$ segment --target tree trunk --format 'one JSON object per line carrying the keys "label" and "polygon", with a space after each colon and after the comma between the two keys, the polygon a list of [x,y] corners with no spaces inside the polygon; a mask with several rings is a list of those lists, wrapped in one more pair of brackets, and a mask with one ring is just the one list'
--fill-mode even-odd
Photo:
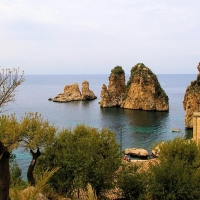
{"label": "tree trunk", "polygon": [[8,150],[3,144],[0,140],[0,200],[7,200],[9,199],[9,195],[10,179],[9,166],[9,162],[10,154]]}
{"label": "tree trunk", "polygon": [[41,154],[39,150],[39,148],[38,148],[36,153],[34,153],[31,149],[30,151],[32,155],[32,160],[29,166],[27,174],[28,181],[31,186],[35,186],[35,180],[33,174],[34,169],[36,162],[38,158]]}

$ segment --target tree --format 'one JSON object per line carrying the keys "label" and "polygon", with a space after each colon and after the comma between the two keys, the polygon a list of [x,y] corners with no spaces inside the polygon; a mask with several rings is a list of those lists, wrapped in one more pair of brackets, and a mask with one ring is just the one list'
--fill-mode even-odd
{"label": "tree", "polygon": [[200,185],[200,158],[199,160],[200,153],[199,148],[194,141],[189,140],[185,140],[181,138],[176,138],[170,142],[170,140],[163,143],[159,146],[160,150],[159,155],[159,161],[156,165],[152,165],[149,170],[151,175],[149,179],[148,190],[151,197],[156,200],[158,199],[169,200],[167,199],[173,200],[180,199],[184,200],[189,199],[200,199],[200,193],[199,189]]}
{"label": "tree", "polygon": [[[5,139],[5,131],[4,122],[1,121],[2,117],[0,120],[0,172],[0,200],[7,200],[9,196],[10,177],[9,170],[9,164],[10,152],[12,149],[13,145],[15,145],[13,142],[5,144],[3,140]],[[24,74],[20,75],[21,76],[18,75],[19,71],[19,69],[15,69],[11,70],[7,69],[2,71],[0,74],[0,111],[3,112],[4,105],[5,106],[6,106],[8,102],[16,100],[15,99],[15,93],[16,89],[24,80]],[[10,130],[13,132],[11,129]]]}
{"label": "tree", "polygon": [[6,69],[5,71],[3,68],[1,73],[0,71],[0,107],[2,112],[3,107],[7,105],[10,102],[15,100],[15,91],[18,86],[25,80],[24,76],[24,72],[22,72],[22,75],[19,75],[19,68],[17,69],[12,69],[14,70]]}
{"label": "tree", "polygon": [[98,195],[105,189],[110,188],[113,182],[114,174],[119,167],[121,161],[120,150],[119,146],[116,141],[115,135],[116,134],[106,129],[99,130],[95,128],[82,125],[78,125],[74,130],[68,129],[64,129],[59,132],[54,142],[51,146],[47,146],[44,150],[43,154],[38,162],[39,171],[44,168],[44,169],[48,166],[50,169],[56,167],[60,167],[60,170],[50,179],[50,183],[53,188],[58,192],[65,193],[69,193],[75,189],[86,189],[88,183],[90,183]]}
{"label": "tree", "polygon": [[20,138],[18,141],[20,146],[24,148],[25,151],[30,151],[32,158],[32,160],[29,166],[27,173],[28,182],[33,186],[35,185],[35,179],[33,175],[33,173],[36,163],[38,159],[41,154],[40,149],[44,148],[47,146],[52,144],[54,140],[55,134],[57,130],[57,129],[54,125],[50,125],[48,121],[49,120],[44,120],[41,115],[36,112],[37,113],[26,113],[25,115],[20,122]]}

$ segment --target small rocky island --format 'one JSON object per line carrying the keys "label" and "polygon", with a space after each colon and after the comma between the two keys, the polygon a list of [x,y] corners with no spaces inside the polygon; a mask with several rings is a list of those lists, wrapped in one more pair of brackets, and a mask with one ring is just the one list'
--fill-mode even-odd
{"label": "small rocky island", "polygon": [[100,107],[115,107],[117,106],[122,108],[133,109],[149,110],[164,111],[169,111],[169,101],[168,97],[165,92],[161,87],[155,74],[147,67],[142,63],[138,63],[131,69],[131,73],[130,78],[126,86],[125,83],[125,75],[124,71],[122,67],[118,66],[111,70],[111,74],[109,78],[109,82],[108,89],[104,84],[102,87],[101,94],[101,98]]}
{"label": "small rocky island", "polygon": [[186,112],[185,118],[185,122],[186,128],[193,128],[193,113],[199,109],[198,106],[200,106],[200,62],[197,67],[198,71],[197,79],[193,81],[191,81],[191,83],[187,88],[184,97],[183,105],[184,109]]}
{"label": "small rocky island", "polygon": [[97,98],[93,92],[89,88],[89,82],[85,80],[85,81],[82,82],[82,91],[81,93],[78,84],[79,83],[75,83],[70,85],[66,85],[64,88],[64,92],[57,95],[53,100],[55,102],[66,102],[75,101],[88,100],[92,100]]}

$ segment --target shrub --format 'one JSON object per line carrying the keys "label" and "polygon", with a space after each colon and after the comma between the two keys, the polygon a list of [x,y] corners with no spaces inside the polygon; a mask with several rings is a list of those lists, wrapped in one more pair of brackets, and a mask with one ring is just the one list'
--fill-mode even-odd
{"label": "shrub", "polygon": [[196,145],[195,142],[182,139],[183,138],[176,138],[170,142],[170,140],[165,142],[159,146],[160,150],[159,155],[159,164],[150,166],[150,171],[151,175],[149,180],[149,184],[148,191],[152,199],[158,200],[159,199],[168,200],[185,199],[200,199],[200,193],[199,189],[200,185],[200,169],[199,149]]}
{"label": "shrub", "polygon": [[96,192],[97,196],[102,191],[111,187],[112,185],[115,171],[118,169],[121,162],[119,145],[117,144],[114,133],[106,129],[99,130],[95,128],[84,126],[86,125],[79,125],[73,130],[69,129],[65,129],[60,132],[56,138],[53,145],[45,148],[43,153],[38,161],[38,166],[41,170],[47,167],[52,168],[56,167],[60,167],[60,170],[51,178],[49,182],[51,186],[56,190],[54,191],[64,194],[69,194],[75,189],[86,189],[89,182]]}
{"label": "shrub", "polygon": [[130,165],[126,164],[120,169],[118,174],[117,175],[117,183],[116,183],[121,192],[123,197],[128,200],[129,199],[141,199],[139,200],[145,199],[146,194],[147,180],[147,172],[143,170],[144,171],[139,170],[139,168],[138,166],[131,163],[129,164]]}
{"label": "shrub", "polygon": [[120,74],[124,74],[125,73],[121,66],[116,66],[115,68],[110,71],[112,72],[110,73],[119,75]]}

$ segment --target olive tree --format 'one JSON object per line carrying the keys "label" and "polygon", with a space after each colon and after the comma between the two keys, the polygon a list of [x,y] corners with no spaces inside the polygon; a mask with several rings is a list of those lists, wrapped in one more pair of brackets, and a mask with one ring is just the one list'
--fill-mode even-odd
{"label": "olive tree", "polygon": [[49,167],[50,169],[56,167],[60,167],[60,170],[50,179],[50,183],[53,188],[58,192],[65,193],[69,193],[75,189],[85,189],[88,183],[90,183],[98,195],[105,189],[111,187],[116,170],[118,169],[121,162],[120,151],[119,145],[117,143],[115,138],[115,134],[109,130],[104,128],[100,130],[99,129],[83,125],[77,125],[77,127],[73,130],[69,128],[61,130],[52,145],[45,148],[43,154],[38,162],[38,168],[41,170],[43,168]]}
{"label": "olive tree", "polygon": [[33,175],[33,172],[37,161],[41,153],[40,149],[44,148],[49,145],[51,145],[54,140],[54,139],[57,129],[54,125],[50,125],[48,121],[49,120],[44,120],[41,115],[36,112],[37,113],[26,113],[19,123],[20,125],[20,138],[18,141],[20,146],[26,151],[30,151],[32,158],[32,160],[28,168],[27,175],[28,181],[30,185],[34,186],[35,184],[35,179]]}

